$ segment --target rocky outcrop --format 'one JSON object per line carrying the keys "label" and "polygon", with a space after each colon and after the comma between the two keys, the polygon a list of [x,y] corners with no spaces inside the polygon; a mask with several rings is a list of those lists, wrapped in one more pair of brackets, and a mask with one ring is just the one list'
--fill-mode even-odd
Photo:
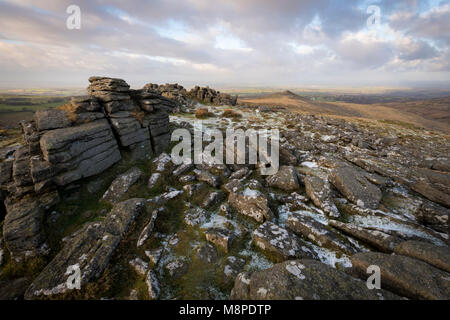
{"label": "rocky outcrop", "polygon": [[357,280],[318,261],[310,260],[301,260],[287,261],[276,265],[269,269],[252,273],[242,273],[237,276],[233,290],[230,297],[233,300],[349,300],[385,300],[399,299],[399,297],[385,290],[369,290],[365,282]]}
{"label": "rocky outcrop", "polygon": [[208,104],[221,105],[228,105],[232,106],[236,105],[237,101],[237,96],[232,96],[228,94],[221,93],[215,90],[208,87],[202,87],[196,86],[188,92],[188,97],[189,97],[202,103]]}
{"label": "rocky outcrop", "polygon": [[108,264],[114,250],[126,232],[131,223],[144,207],[145,203],[145,199],[131,199],[115,205],[103,221],[90,223],[86,225],[70,237],[64,247],[48,265],[44,269],[27,290],[25,294],[25,299],[33,299],[42,296],[52,296],[68,292],[70,289],[67,284],[69,275],[73,273],[73,267],[80,271],[80,280],[81,290],[89,282],[101,275]]}

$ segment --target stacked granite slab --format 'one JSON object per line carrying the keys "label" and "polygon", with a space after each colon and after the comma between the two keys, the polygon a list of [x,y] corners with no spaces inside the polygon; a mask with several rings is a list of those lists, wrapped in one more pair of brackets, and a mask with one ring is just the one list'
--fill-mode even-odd
{"label": "stacked granite slab", "polygon": [[148,158],[153,151],[159,153],[167,147],[170,141],[168,112],[178,105],[173,101],[152,90],[143,90],[131,91],[125,80],[99,77],[91,77],[87,96],[73,98],[67,105],[55,109],[36,111],[33,121],[21,123],[24,143],[0,160],[0,184],[1,200],[6,204],[6,213],[3,231],[5,243],[11,254],[17,260],[46,253],[45,236],[42,225],[47,211],[59,201],[58,190],[82,179],[102,173],[123,158],[120,151],[129,151],[134,159]]}

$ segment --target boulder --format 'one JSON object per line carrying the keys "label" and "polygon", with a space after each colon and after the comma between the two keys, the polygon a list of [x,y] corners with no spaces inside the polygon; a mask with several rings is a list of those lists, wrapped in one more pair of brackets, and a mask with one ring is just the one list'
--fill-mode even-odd
{"label": "boulder", "polygon": [[289,259],[302,258],[316,258],[315,254],[308,245],[295,235],[289,231],[271,222],[266,222],[253,232],[252,243],[266,254],[267,254],[270,259],[276,262],[284,261]]}
{"label": "boulder", "polygon": [[351,257],[352,267],[352,272],[358,275],[364,280],[368,278],[367,267],[374,265],[379,267],[381,271],[381,287],[388,290],[411,299],[415,299],[446,300],[450,299],[450,288],[449,273],[445,272],[419,260],[404,256],[370,252],[359,253]]}
{"label": "boulder", "polygon": [[298,179],[297,174],[293,166],[281,166],[276,174],[270,176],[266,178],[266,181],[269,186],[281,189],[287,191],[294,191],[299,189],[299,183]]}
{"label": "boulder", "polygon": [[121,199],[132,185],[135,184],[140,177],[142,172],[138,167],[134,167],[126,172],[118,176],[112,183],[108,189],[103,196],[102,199],[111,203],[118,203]]}
{"label": "boulder", "polygon": [[408,256],[429,263],[429,264],[448,272],[450,272],[450,251],[449,247],[445,246],[438,246],[425,242],[410,240],[401,243],[394,248],[394,252],[399,255]]}
{"label": "boulder", "polygon": [[67,285],[69,275],[67,273],[70,267],[79,269],[81,277],[81,289],[83,289],[87,283],[101,275],[108,264],[111,257],[115,249],[123,237],[131,223],[144,207],[145,203],[145,199],[132,199],[116,204],[102,222],[95,222],[87,224],[69,238],[63,248],[35,279],[32,284],[27,290],[25,294],[25,299],[31,299],[43,296],[52,296],[65,293],[70,290]]}
{"label": "boulder", "polygon": [[385,290],[369,290],[364,282],[353,278],[346,274],[317,261],[306,259],[302,260],[288,261],[277,264],[271,268],[253,273],[243,273],[239,274],[235,281],[235,285],[230,298],[233,300],[384,300],[399,299],[399,297]]}
{"label": "boulder", "polygon": [[228,203],[239,213],[243,215],[251,218],[261,223],[265,220],[271,221],[274,217],[272,212],[268,205],[268,200],[261,192],[247,188],[244,192],[234,193],[230,193],[228,199]]}
{"label": "boulder", "polygon": [[337,189],[349,200],[353,203],[361,207],[366,207],[372,209],[377,209],[381,200],[382,194],[380,189],[369,181],[364,173],[357,169],[349,166],[341,166],[343,167],[338,167],[332,170],[328,177],[331,184]]}

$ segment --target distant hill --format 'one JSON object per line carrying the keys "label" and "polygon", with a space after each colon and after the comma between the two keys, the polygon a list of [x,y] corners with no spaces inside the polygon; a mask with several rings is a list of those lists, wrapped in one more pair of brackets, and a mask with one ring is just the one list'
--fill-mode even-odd
{"label": "distant hill", "polygon": [[402,122],[432,130],[438,130],[450,133],[450,97],[442,98],[427,99],[370,104],[361,104],[349,102],[335,101],[317,101],[312,98],[301,96],[288,90],[280,92],[261,95],[257,97],[241,98],[238,102],[242,104],[253,105],[283,106],[293,112],[323,115],[330,115],[342,117],[361,118]]}

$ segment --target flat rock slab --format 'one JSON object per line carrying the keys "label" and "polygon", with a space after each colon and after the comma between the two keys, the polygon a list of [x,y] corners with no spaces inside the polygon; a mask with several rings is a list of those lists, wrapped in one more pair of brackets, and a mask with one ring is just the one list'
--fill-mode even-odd
{"label": "flat rock slab", "polygon": [[128,190],[133,184],[135,184],[140,177],[143,172],[139,169],[135,167],[120,175],[113,181],[111,185],[105,193],[102,198],[102,199],[114,204],[115,203],[119,202],[122,197]]}
{"label": "flat rock slab", "polygon": [[247,188],[244,192],[234,193],[230,193],[228,199],[228,203],[239,213],[245,216],[252,218],[258,222],[263,222],[266,220],[271,221],[274,216],[271,210],[268,205],[268,200],[263,194],[256,190],[252,190]]}
{"label": "flat rock slab", "polygon": [[253,244],[264,252],[272,260],[279,262],[290,259],[303,258],[316,258],[315,253],[299,238],[294,234],[283,228],[271,222],[266,222],[253,232]]}
{"label": "flat rock slab", "polygon": [[335,186],[345,197],[353,203],[361,207],[366,207],[372,209],[377,209],[381,200],[382,194],[380,189],[369,181],[366,177],[366,174],[355,168],[347,166],[339,167],[332,170],[328,178],[331,184]]}
{"label": "flat rock slab", "polygon": [[350,243],[341,236],[331,230],[328,229],[327,226],[319,222],[313,218],[299,213],[292,213],[288,218],[286,225],[288,229],[289,229],[295,233],[304,236],[321,247],[325,247],[334,250],[340,251],[350,255],[359,251]]}
{"label": "flat rock slab", "polygon": [[[81,278],[80,283],[82,289],[87,283],[101,275],[108,264],[111,257],[115,249],[123,237],[131,223],[144,207],[145,203],[145,199],[132,199],[116,204],[103,221],[86,224],[83,228],[71,236],[64,247],[36,278],[25,294],[25,299],[32,299],[41,296],[52,296],[65,293],[70,290],[67,285],[68,279],[73,270],[79,269]],[[72,267],[72,271],[67,274],[70,267]]]}
{"label": "flat rock slab", "polygon": [[450,274],[434,267],[422,261],[404,256],[370,252],[359,253],[351,257],[352,267],[353,272],[358,275],[363,279],[367,279],[367,268],[372,265],[378,266],[381,271],[381,287],[411,299],[431,299],[446,300],[450,299]]}
{"label": "flat rock slab", "polygon": [[400,244],[394,248],[394,252],[397,254],[411,257],[429,263],[429,264],[448,272],[450,272],[450,251],[449,247],[445,246],[437,246],[426,242],[416,241],[410,240],[412,241],[406,241]]}
{"label": "flat rock slab", "polygon": [[294,191],[299,189],[299,183],[298,179],[297,174],[293,166],[281,166],[276,174],[270,176],[266,178],[266,182],[270,187],[274,187],[282,190],[289,191]]}
{"label": "flat rock slab", "polygon": [[366,243],[383,252],[389,253],[393,252],[395,247],[399,244],[405,240],[398,237],[376,230],[372,230],[359,227],[354,225],[348,224],[333,220],[329,220],[328,223],[331,226],[349,235]]}
{"label": "flat rock slab", "polygon": [[327,214],[332,217],[338,218],[340,214],[331,196],[331,189],[329,183],[318,177],[314,176],[306,176],[304,179],[305,188],[307,196],[312,200],[315,205],[321,209]]}
{"label": "flat rock slab", "polygon": [[231,295],[231,299],[236,300],[383,300],[400,299],[396,295],[384,290],[369,290],[364,282],[354,278],[344,273],[330,267],[318,261],[306,259],[302,260],[288,261],[277,264],[271,268],[251,274],[247,273],[243,273],[239,274],[235,281],[235,285]]}

